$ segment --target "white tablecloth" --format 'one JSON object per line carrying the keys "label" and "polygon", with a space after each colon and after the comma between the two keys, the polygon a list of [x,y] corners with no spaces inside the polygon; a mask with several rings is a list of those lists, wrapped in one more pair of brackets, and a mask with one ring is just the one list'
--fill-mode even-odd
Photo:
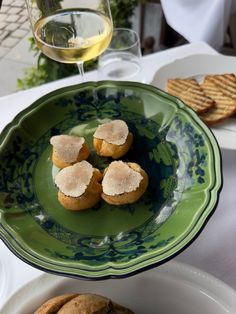
{"label": "white tablecloth", "polygon": [[203,41],[214,47],[217,51],[221,48],[224,42],[224,35],[229,22],[229,17],[236,9],[236,0],[165,0],[161,0],[163,11],[168,24],[191,43],[198,41]]}
{"label": "white tablecloth", "polygon": [[[188,249],[175,258],[178,260],[193,265],[212,274],[227,283],[236,290],[236,252],[235,248],[236,230],[236,212],[235,210],[236,198],[235,188],[236,184],[236,151],[230,151],[222,150],[223,163],[224,185],[218,206],[216,211],[201,234]],[[10,297],[19,287],[33,278],[39,276],[42,272],[30,266],[23,262],[10,252],[6,246],[0,241],[0,307],[6,299]],[[0,98],[0,107],[1,111],[0,120],[0,132],[6,124],[10,122],[17,113],[29,105],[37,98],[50,91],[63,86],[78,83],[80,77],[77,76],[61,80],[19,93]],[[151,82],[153,76],[157,69],[166,63],[178,58],[197,53],[204,53],[215,54],[214,50],[204,43],[195,43],[186,45],[147,56],[143,58],[144,72],[147,81]],[[86,75],[85,80],[97,80],[97,72],[92,72]]]}

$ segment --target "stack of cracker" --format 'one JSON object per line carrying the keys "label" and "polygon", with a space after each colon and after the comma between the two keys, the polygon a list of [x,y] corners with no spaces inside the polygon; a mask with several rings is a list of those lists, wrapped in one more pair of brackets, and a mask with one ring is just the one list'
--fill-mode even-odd
{"label": "stack of cracker", "polygon": [[199,84],[194,78],[188,79],[169,79],[167,83],[167,92],[179,98],[195,111],[206,124],[212,125],[224,120],[229,117],[236,113],[236,78],[234,74],[223,74],[221,75],[207,75],[204,80],[203,84]]}

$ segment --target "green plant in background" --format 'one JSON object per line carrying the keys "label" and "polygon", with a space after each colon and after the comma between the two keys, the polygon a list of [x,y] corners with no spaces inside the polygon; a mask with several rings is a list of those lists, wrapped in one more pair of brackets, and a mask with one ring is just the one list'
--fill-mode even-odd
{"label": "green plant in background", "polygon": [[[66,64],[57,62],[49,58],[42,53],[38,48],[35,43],[34,38],[29,38],[30,44],[30,50],[36,54],[34,55],[38,58],[37,61],[37,66],[28,68],[25,71],[25,76],[21,79],[17,79],[17,85],[19,89],[25,89],[36,86],[72,75],[78,74],[78,69],[76,65],[72,64]],[[94,66],[91,61],[86,64],[86,69],[92,68]]]}
{"label": "green plant in background", "polygon": [[[29,38],[30,45],[29,50],[32,51],[37,59],[37,66],[28,68],[25,71],[25,76],[17,80],[17,87],[20,89],[26,89],[59,79],[67,77],[73,75],[78,74],[78,69],[76,65],[72,64],[65,64],[57,62],[49,58],[42,53],[38,48],[35,43],[33,37]],[[142,2],[142,0],[110,0],[110,3],[113,20],[114,27],[125,27],[130,28],[132,25],[131,18],[135,9],[139,2]],[[85,62],[84,67],[85,71],[91,70],[96,68],[97,63],[97,59]],[[59,6],[59,3],[61,0],[53,1],[51,2]]]}
{"label": "green plant in background", "polygon": [[143,2],[144,1],[136,0],[110,0],[110,4],[112,15],[114,27],[125,27],[130,28],[132,25],[131,20],[130,20],[134,12],[134,10],[138,4],[139,3]]}

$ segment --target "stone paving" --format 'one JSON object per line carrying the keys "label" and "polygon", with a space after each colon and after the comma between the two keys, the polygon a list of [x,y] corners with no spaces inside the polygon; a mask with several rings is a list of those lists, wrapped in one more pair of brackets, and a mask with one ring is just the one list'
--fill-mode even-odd
{"label": "stone paving", "polygon": [[0,10],[0,97],[18,91],[17,84],[17,79],[25,77],[25,70],[30,67],[37,65],[37,59],[32,51],[29,51],[30,46],[29,39],[32,35],[29,21],[28,14],[24,0],[0,0],[0,5],[2,3]]}
{"label": "stone paving", "polygon": [[24,0],[3,0],[2,6],[0,12],[0,59],[4,57],[12,48],[18,44],[20,40],[26,36],[30,31],[30,27],[28,18],[28,14],[26,8]]}

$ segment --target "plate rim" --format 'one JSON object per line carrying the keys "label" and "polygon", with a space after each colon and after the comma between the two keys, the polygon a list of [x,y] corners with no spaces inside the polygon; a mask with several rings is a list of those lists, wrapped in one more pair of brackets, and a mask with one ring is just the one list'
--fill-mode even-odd
{"label": "plate rim", "polygon": [[[14,130],[14,128],[19,127],[20,121],[25,115],[25,113],[31,113],[37,107],[39,102],[43,105],[44,101],[56,94],[63,93],[63,91],[84,89],[82,87],[91,86],[97,87],[106,85],[110,87],[123,86],[127,86],[131,85],[133,87],[137,86],[144,87],[148,90],[154,92],[158,90],[160,94],[165,95],[172,99],[178,109],[188,113],[195,122],[206,133],[214,158],[217,156],[218,163],[216,163],[214,169],[216,183],[211,191],[208,186],[209,197],[209,201],[204,210],[199,217],[192,228],[184,238],[170,249],[171,252],[169,256],[165,257],[161,261],[156,261],[157,255],[149,257],[127,267],[121,268],[116,268],[114,263],[106,263],[104,267],[96,271],[99,273],[92,277],[90,269],[83,269],[79,268],[79,270],[85,271],[86,274],[79,274],[75,272],[76,267],[71,267],[68,273],[63,265],[51,263],[45,259],[40,261],[40,264],[37,263],[37,256],[33,256],[33,261],[27,259],[27,255],[32,258],[32,255],[10,234],[5,230],[0,219],[0,237],[9,249],[19,258],[30,265],[46,272],[63,276],[92,280],[101,280],[119,278],[125,278],[131,276],[160,265],[172,259],[178,255],[194,242],[208,222],[217,207],[219,200],[219,196],[223,186],[222,158],[219,146],[214,134],[199,118],[193,110],[185,106],[179,99],[168,94],[162,90],[154,86],[146,84],[134,82],[100,81],[98,82],[87,82],[57,89],[39,98],[26,108],[15,116],[15,117],[10,123],[6,125],[0,135],[0,141],[10,135]],[[53,270],[49,267],[51,265],[55,266]],[[209,206],[210,201],[213,201],[213,205]],[[15,249],[15,245],[19,250]],[[149,264],[145,264],[147,260]],[[102,274],[106,271],[106,275]],[[215,169],[219,167],[221,169]]]}
{"label": "plate rim", "polygon": [[[179,57],[169,62],[162,65],[154,74],[150,83],[153,86],[157,88],[161,88],[158,86],[154,85],[155,83],[155,78],[159,72],[166,68],[172,66],[170,65],[177,64],[183,62],[187,60],[198,60],[202,58],[214,60],[212,59],[220,59],[231,60],[232,62],[235,61],[235,57],[233,56],[224,55],[219,53],[214,55],[205,53],[200,53],[198,54],[194,54],[182,57]],[[203,72],[207,71],[204,67]],[[235,74],[236,72],[236,66],[235,68]],[[204,74],[202,73],[197,73],[200,74]],[[202,70],[199,71],[202,72]],[[198,74],[193,74],[196,75]]]}
{"label": "plate rim", "polygon": [[[230,300],[232,296],[233,306],[236,310],[236,290],[222,280],[207,272],[197,267],[183,262],[172,260],[166,264],[156,269],[151,270],[153,276],[151,277],[156,279],[161,276],[168,278],[180,280],[192,284],[196,289],[201,288],[205,290],[210,294],[216,296],[216,291],[219,291],[218,287],[222,291],[226,291],[227,294],[230,294]],[[35,284],[41,280],[52,283],[52,287],[55,287],[57,285],[62,284],[70,280],[70,279],[75,280],[73,278],[54,276],[50,274],[44,273],[30,280],[21,286],[12,294],[4,302],[0,307],[0,312],[4,310],[8,307],[7,311],[11,305],[11,301],[15,298],[20,298],[21,293],[25,293]],[[149,273],[143,273],[138,276],[144,277],[148,277]],[[227,304],[230,308],[230,310],[234,310],[231,305]],[[81,280],[82,286],[84,282]],[[219,299],[219,292],[217,296]],[[136,280],[135,276],[133,280]],[[105,284],[105,280],[103,283],[102,284]],[[7,314],[11,312],[6,312]]]}

